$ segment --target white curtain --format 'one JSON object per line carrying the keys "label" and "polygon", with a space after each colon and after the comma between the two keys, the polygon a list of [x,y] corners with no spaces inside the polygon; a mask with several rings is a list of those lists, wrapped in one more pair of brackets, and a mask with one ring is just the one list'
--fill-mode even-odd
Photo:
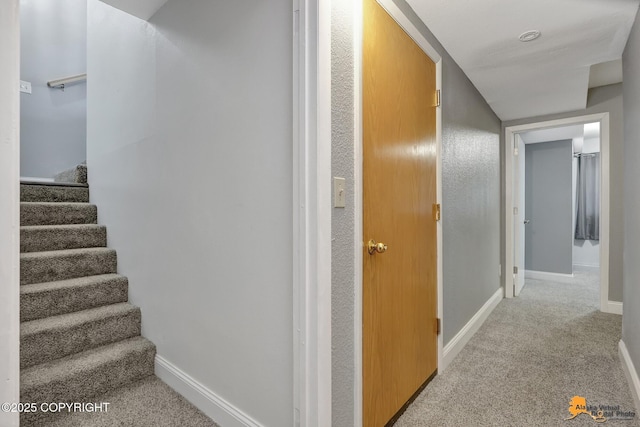
{"label": "white curtain", "polygon": [[600,202],[600,153],[594,153],[592,154],[583,154],[578,157],[577,205],[577,216],[575,234],[575,239],[582,240],[599,240]]}

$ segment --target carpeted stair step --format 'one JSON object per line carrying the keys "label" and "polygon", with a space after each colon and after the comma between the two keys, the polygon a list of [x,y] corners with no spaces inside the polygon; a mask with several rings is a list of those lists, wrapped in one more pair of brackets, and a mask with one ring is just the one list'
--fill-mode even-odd
{"label": "carpeted stair step", "polygon": [[47,225],[78,224],[97,224],[97,210],[96,206],[88,203],[26,202],[21,202],[20,211],[20,226]]}
{"label": "carpeted stair step", "polygon": [[55,182],[68,183],[74,183],[87,184],[87,166],[85,162],[74,167],[57,174],[53,177]]}
{"label": "carpeted stair step", "polygon": [[82,202],[89,203],[89,190],[87,186],[83,186],[75,185],[71,186],[67,185],[37,184],[21,184],[20,189],[20,202]]}
{"label": "carpeted stair step", "polygon": [[[154,368],[155,346],[149,341],[141,337],[136,337],[93,349],[50,362],[34,366],[21,371],[21,380],[20,401],[37,403],[48,402],[88,402],[94,397],[153,374]],[[21,414],[21,425],[32,425],[47,415],[39,412],[34,414]]]}
{"label": "carpeted stair step", "polygon": [[115,342],[140,335],[140,327],[141,318],[140,309],[128,303],[120,303],[77,312],[25,322],[21,323],[20,346],[20,360],[22,369]]}
{"label": "carpeted stair step", "polygon": [[87,276],[116,273],[117,269],[117,259],[115,250],[106,248],[84,248],[55,251],[23,253],[20,256],[20,285],[56,281]]}
{"label": "carpeted stair step", "polygon": [[37,283],[20,286],[20,316],[22,322],[84,310],[101,306],[128,301],[128,281],[126,277],[115,274],[105,274],[44,283]]}
{"label": "carpeted stair step", "polygon": [[20,235],[20,252],[34,252],[96,247],[105,247],[107,242],[106,227],[104,226],[92,224],[74,224],[70,225],[21,226]]}

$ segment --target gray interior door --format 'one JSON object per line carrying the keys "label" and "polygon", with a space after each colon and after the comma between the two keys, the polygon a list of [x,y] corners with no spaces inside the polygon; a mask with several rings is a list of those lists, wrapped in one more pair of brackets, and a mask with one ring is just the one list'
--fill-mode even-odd
{"label": "gray interior door", "polygon": [[572,274],[573,229],[572,188],[572,160],[573,152],[571,140],[564,140],[531,144],[527,144],[525,150],[525,210],[528,223],[525,228],[525,266],[527,270],[566,274]]}

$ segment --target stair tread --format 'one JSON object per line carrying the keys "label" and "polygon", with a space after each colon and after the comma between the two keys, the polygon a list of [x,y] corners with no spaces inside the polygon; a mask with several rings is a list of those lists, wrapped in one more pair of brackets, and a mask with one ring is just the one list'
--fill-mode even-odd
{"label": "stair tread", "polygon": [[28,252],[20,254],[21,259],[37,258],[56,257],[74,256],[74,255],[86,253],[116,253],[115,249],[113,249],[106,247],[93,247],[89,248],[81,248],[58,250],[50,251]]}
{"label": "stair tread", "polygon": [[38,384],[46,383],[58,380],[96,368],[101,365],[116,361],[127,353],[136,351],[141,352],[156,348],[154,344],[145,338],[138,336],[81,352],[59,359],[29,367],[21,371],[21,388],[26,389],[39,386]]}
{"label": "stair tread", "polygon": [[97,206],[93,203],[74,201],[28,201],[26,202],[20,202],[20,226],[37,225],[80,224],[97,224]]}
{"label": "stair tread", "polygon": [[88,186],[81,186],[57,185],[53,183],[42,183],[24,184],[20,184],[20,202],[90,202],[89,190]]}
{"label": "stair tread", "polygon": [[105,282],[120,278],[127,278],[124,276],[115,273],[111,274],[106,274],[89,276],[48,282],[36,283],[21,286],[20,293],[23,294],[30,294],[49,291],[59,289],[73,288],[96,284],[96,283]]}
{"label": "stair tread", "polygon": [[42,225],[28,225],[20,226],[20,230],[33,230],[56,229],[64,230],[66,229],[70,230],[87,229],[102,229],[107,227],[99,224],[44,224]]}
{"label": "stair tread", "polygon": [[139,308],[127,302],[122,302],[89,309],[76,312],[63,314],[24,322],[21,323],[21,336],[29,335],[44,332],[42,331],[62,330],[79,325],[111,317],[115,317],[135,311],[139,311]]}
{"label": "stair tread", "polygon": [[35,283],[22,285],[20,289],[20,313],[21,321],[29,321],[63,314],[76,312],[92,308],[124,302],[128,301],[128,277],[113,273],[114,274],[98,274],[68,279],[46,282]]}
{"label": "stair tread", "polygon": [[20,227],[20,252],[25,253],[71,249],[97,247],[106,247],[107,243],[107,231],[105,225],[91,224],[44,224],[40,225],[25,225]]}
{"label": "stair tread", "polygon": [[48,251],[26,252],[20,254],[20,281],[21,285],[54,281],[105,274],[117,273],[117,254],[115,250],[107,247],[89,247],[85,248],[68,249]]}

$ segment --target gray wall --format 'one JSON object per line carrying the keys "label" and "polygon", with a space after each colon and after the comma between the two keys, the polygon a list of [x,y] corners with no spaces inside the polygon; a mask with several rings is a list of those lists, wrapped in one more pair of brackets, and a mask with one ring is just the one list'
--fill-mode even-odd
{"label": "gray wall", "polygon": [[354,427],[354,392],[353,385],[355,380],[354,363],[354,329],[355,323],[354,310],[355,306],[354,283],[354,239],[355,221],[354,198],[354,79],[353,35],[354,10],[357,2],[341,1],[332,1],[332,127],[332,175],[346,178],[346,190],[347,200],[345,209],[333,209],[332,216],[332,399],[333,403],[332,418],[332,427]]}
{"label": "gray wall", "polygon": [[623,247],[625,236],[625,231],[623,221],[623,208],[624,200],[623,191],[625,179],[623,166],[625,159],[625,153],[623,129],[623,106],[622,83],[589,89],[586,109],[571,112],[503,122],[503,127],[511,126],[590,114],[606,112],[610,113],[610,185],[609,189],[610,195],[610,227],[609,234],[610,238],[609,257],[609,301],[622,302],[623,264]]}
{"label": "gray wall", "polygon": [[624,199],[625,238],[624,245],[624,305],[622,333],[622,338],[628,350],[636,370],[640,369],[640,265],[640,220],[640,188],[638,184],[640,180],[640,145],[639,141],[640,129],[640,14],[638,14],[623,56],[623,71],[625,156],[624,167],[625,178]]}
{"label": "gray wall", "polygon": [[21,93],[21,176],[49,178],[86,160],[86,83],[70,86],[63,90],[47,88],[46,81],[86,73],[87,0],[22,0],[20,13],[21,21],[21,79],[32,83],[32,94]]}
{"label": "gray wall", "polygon": [[573,243],[573,183],[572,170],[573,144],[572,140],[565,140],[531,144],[525,145],[525,217],[531,221],[525,228],[525,268],[528,270],[566,274],[571,274],[573,269],[572,261]]}
{"label": "gray wall", "polygon": [[146,23],[96,0],[89,0],[88,66],[90,74],[88,108],[88,163],[92,202],[99,205],[99,221],[108,226],[109,245],[117,250],[119,271],[130,278],[130,300],[142,308],[142,333],[156,344],[159,355],[264,426],[291,426],[293,416],[292,183],[292,13],[290,0],[255,0],[219,2],[171,0]]}
{"label": "gray wall", "polygon": [[[443,176],[444,316],[443,323],[445,344],[449,342],[482,306],[501,287],[497,269],[500,262],[500,153],[499,136],[501,123],[472,84],[404,0],[396,0],[397,5],[408,15],[429,41],[443,56]],[[334,210],[332,226],[333,250],[332,258],[333,348],[332,374],[333,386],[333,427],[353,426],[354,401],[353,397],[354,357],[353,328],[362,322],[354,318],[354,261],[352,256],[354,248],[354,217],[352,192],[348,186],[347,210]],[[354,166],[353,122],[353,39],[351,29],[354,13],[353,5],[335,4],[353,2],[332,2],[332,68],[333,145],[332,154],[332,176],[343,176],[352,181]]]}

